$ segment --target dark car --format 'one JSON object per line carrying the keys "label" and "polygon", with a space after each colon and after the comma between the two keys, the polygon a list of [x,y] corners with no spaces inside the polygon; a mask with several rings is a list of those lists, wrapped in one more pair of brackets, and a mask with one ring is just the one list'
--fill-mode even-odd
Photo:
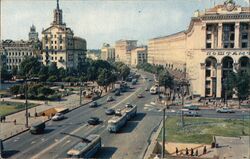
{"label": "dark car", "polygon": [[98,105],[96,101],[92,101],[94,102],[90,103],[89,107],[92,108],[99,106]]}
{"label": "dark car", "polygon": [[107,98],[107,102],[110,102],[114,100],[112,96],[108,96]]}
{"label": "dark car", "polygon": [[137,97],[139,98],[143,98],[144,96],[142,94],[138,94]]}
{"label": "dark car", "polygon": [[33,134],[38,134],[43,133],[46,126],[45,127],[45,122],[37,122],[39,123],[35,123],[31,125],[30,129],[30,133]]}
{"label": "dark car", "polygon": [[96,125],[100,123],[100,122],[99,118],[96,117],[92,117],[87,121],[89,125]]}
{"label": "dark car", "polygon": [[116,96],[120,96],[121,95],[120,90],[116,90],[114,94]]}
{"label": "dark car", "polygon": [[115,110],[113,109],[107,109],[105,112],[106,115],[114,115],[115,114]]}

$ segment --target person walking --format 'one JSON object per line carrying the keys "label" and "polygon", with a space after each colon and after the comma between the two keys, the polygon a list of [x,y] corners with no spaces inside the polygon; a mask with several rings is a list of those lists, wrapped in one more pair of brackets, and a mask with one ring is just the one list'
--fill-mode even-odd
{"label": "person walking", "polygon": [[198,156],[198,149],[196,149],[195,154],[195,156]]}
{"label": "person walking", "polygon": [[14,125],[16,125],[16,119],[14,119],[13,123],[14,121]]}
{"label": "person walking", "polygon": [[207,150],[205,145],[203,149],[203,154],[206,154]]}
{"label": "person walking", "polygon": [[186,155],[189,155],[188,148],[186,148]]}
{"label": "person walking", "polygon": [[177,147],[176,148],[176,156],[177,156],[179,151]]}
{"label": "person walking", "polygon": [[193,148],[191,148],[191,156],[195,155],[194,154]]}

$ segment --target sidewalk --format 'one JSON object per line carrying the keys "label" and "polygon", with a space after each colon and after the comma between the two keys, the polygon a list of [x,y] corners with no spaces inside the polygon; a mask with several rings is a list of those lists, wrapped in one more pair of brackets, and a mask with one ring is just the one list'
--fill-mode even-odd
{"label": "sidewalk", "polygon": [[[30,127],[30,125],[39,121],[44,121],[48,120],[48,116],[44,116],[34,117],[35,112],[39,113],[40,112],[44,111],[51,108],[67,108],[70,110],[74,109],[78,107],[79,107],[80,100],[79,95],[74,94],[64,98],[60,101],[56,101],[48,102],[48,104],[44,104],[44,101],[35,101],[35,104],[36,103],[40,103],[41,105],[28,109],[29,114],[30,112],[29,123],[28,123]],[[6,120],[4,123],[0,123],[0,139],[5,140],[26,130],[28,130],[25,126],[25,110],[6,116]],[[23,102],[26,100],[21,100],[11,99],[9,98],[4,101],[14,101]],[[82,102],[82,106],[83,105],[92,101],[91,100],[87,100],[84,98]],[[28,99],[28,103],[33,103],[34,101]],[[102,96],[105,96],[108,92],[106,93],[104,92]],[[14,120],[16,120],[16,125],[14,124]]]}

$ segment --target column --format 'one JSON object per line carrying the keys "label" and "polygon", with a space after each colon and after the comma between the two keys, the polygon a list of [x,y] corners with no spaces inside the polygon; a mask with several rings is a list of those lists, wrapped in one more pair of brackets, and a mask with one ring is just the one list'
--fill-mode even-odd
{"label": "column", "polygon": [[222,65],[223,64],[219,63],[217,65],[217,69],[216,73],[217,71],[216,82],[216,96],[217,98],[221,98],[222,84]]}
{"label": "column", "polygon": [[235,24],[235,33],[234,44],[234,48],[239,48],[239,43],[240,37],[239,39],[240,31],[240,24],[241,23],[237,22]]}
{"label": "column", "polygon": [[201,97],[205,97],[205,87],[206,89],[205,80],[206,82],[205,73],[205,63],[200,63],[200,73],[201,71],[200,76],[200,83],[201,81],[200,87],[200,91]]}
{"label": "column", "polygon": [[223,26],[222,23],[219,23],[218,26],[218,48],[222,48],[222,30]]}

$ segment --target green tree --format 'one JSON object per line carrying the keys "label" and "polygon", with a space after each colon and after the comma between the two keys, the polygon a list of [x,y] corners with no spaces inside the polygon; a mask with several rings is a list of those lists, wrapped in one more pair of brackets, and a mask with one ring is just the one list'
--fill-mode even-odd
{"label": "green tree", "polygon": [[7,67],[2,65],[1,67],[0,65],[1,69],[1,81],[0,82],[6,80],[10,80],[12,76],[11,74],[7,69]]}
{"label": "green tree", "polygon": [[16,97],[19,93],[20,87],[21,89],[20,85],[15,85],[11,87],[10,88],[10,92],[12,95],[16,95]]}
{"label": "green tree", "polygon": [[57,80],[57,76],[53,75],[49,76],[49,78],[47,80],[47,82],[56,82]]}
{"label": "green tree", "polygon": [[37,60],[39,59],[35,57],[25,57],[25,58],[21,63],[20,65],[18,74],[22,77],[24,78],[27,77],[32,77],[37,76],[39,71],[41,67],[41,63]]}
{"label": "green tree", "polygon": [[50,64],[48,68],[48,75],[51,76],[58,76],[58,70],[57,66],[55,62],[54,62]]}
{"label": "green tree", "polygon": [[18,68],[17,67],[13,67],[11,71],[11,74],[14,76],[16,76],[18,72]]}
{"label": "green tree", "polygon": [[171,91],[174,87],[174,78],[166,71],[162,72],[160,72],[159,77],[159,84],[160,86],[164,86],[165,90],[165,92],[168,87]]}

